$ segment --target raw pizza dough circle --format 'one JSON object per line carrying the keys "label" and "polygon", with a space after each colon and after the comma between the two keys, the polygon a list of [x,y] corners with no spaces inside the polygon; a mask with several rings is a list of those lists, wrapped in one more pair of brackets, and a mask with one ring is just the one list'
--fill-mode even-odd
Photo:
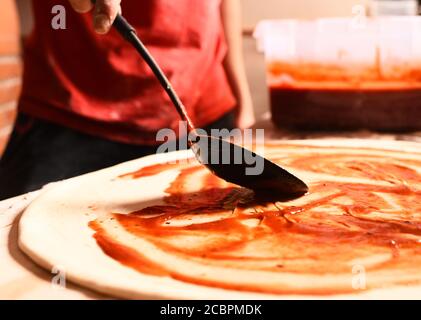
{"label": "raw pizza dough circle", "polygon": [[[282,294],[241,291],[180,281],[170,277],[144,274],[133,269],[106,255],[93,236],[95,231],[88,225],[94,220],[108,217],[112,213],[128,213],[161,203],[166,194],[165,190],[178,175],[179,170],[171,170],[139,179],[124,179],[120,177],[145,167],[191,157],[190,150],[166,154],[154,155],[65,181],[52,186],[30,205],[21,218],[19,225],[19,247],[37,263],[48,270],[57,269],[65,271],[68,280],[97,291],[117,297],[136,299],[248,299],[333,298],[421,298],[421,284],[394,286],[326,296],[314,294]],[[388,156],[380,150],[397,151],[396,157],[421,160],[421,147],[419,143],[366,140],[340,140],[310,140],[281,142],[280,146],[298,146],[294,152],[302,155],[313,154],[314,150],[307,146],[320,146],[323,153],[347,152],[360,154],[373,152],[380,156]],[[330,285],[335,278],[328,274],[306,279],[316,286]],[[308,171],[285,167],[307,182],[321,178]],[[295,275],[290,273],[285,275],[299,287],[301,280],[307,286],[305,275],[300,275],[294,280]],[[144,240],[143,247],[147,252],[149,244]],[[350,270],[349,279],[351,285],[353,275]],[[121,239],[127,239],[128,235],[123,234]],[[271,157],[271,149],[265,155]],[[115,233],[117,241],[121,234]],[[331,179],[337,179],[333,173]]]}

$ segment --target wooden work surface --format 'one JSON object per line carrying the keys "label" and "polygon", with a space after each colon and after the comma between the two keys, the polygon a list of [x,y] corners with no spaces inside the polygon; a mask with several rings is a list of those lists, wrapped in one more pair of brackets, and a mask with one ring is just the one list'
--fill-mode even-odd
{"label": "wooden work surface", "polygon": [[36,192],[0,202],[0,299],[88,299],[105,298],[100,295],[68,283],[65,288],[54,284],[53,280],[55,275],[40,268],[22,253],[19,249],[17,244],[18,230],[18,223],[20,216],[26,207],[36,198],[40,191]]}
{"label": "wooden work surface", "polygon": [[[42,269],[25,256],[19,249],[17,243],[19,217],[24,210],[37,196],[42,191],[40,191],[0,202],[0,299],[97,299],[106,297],[66,282],[65,288],[53,284],[55,274]],[[326,133],[302,133],[284,132],[273,129],[270,124],[266,124],[265,127],[268,139],[277,139],[334,138],[366,138],[384,140],[401,140],[406,141],[421,142],[421,133],[395,134],[385,134],[365,132],[349,133],[336,133],[332,132]]]}

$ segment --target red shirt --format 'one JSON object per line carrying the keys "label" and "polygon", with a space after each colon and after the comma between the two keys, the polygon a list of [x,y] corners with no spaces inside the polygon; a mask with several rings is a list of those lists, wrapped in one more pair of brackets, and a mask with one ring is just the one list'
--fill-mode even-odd
{"label": "red shirt", "polygon": [[[33,1],[35,24],[33,32],[25,42],[24,51],[25,70],[20,110],[25,113],[91,134],[118,141],[137,144],[154,144],[156,132],[162,128],[172,128],[178,131],[179,116],[150,70],[137,53],[113,30],[105,36],[98,35],[93,31],[91,14],[81,15],[73,11],[66,0]],[[220,0],[122,0],[123,14],[134,27],[169,78],[189,112],[194,123],[200,128],[216,120],[235,106],[235,101],[223,67],[223,61],[226,51],[220,14]],[[66,30],[53,30],[51,23],[54,16],[51,12],[53,5],[61,4],[66,7]]]}

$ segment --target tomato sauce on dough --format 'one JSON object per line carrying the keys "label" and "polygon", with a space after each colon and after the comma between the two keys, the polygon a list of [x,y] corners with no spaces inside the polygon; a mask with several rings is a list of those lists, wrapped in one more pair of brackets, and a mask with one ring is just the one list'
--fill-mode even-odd
{"label": "tomato sauce on dough", "polygon": [[[312,276],[332,276],[347,275],[351,279],[353,267],[360,265],[364,266],[369,278],[378,274],[382,281],[367,280],[367,288],[389,285],[405,284],[421,281],[421,274],[414,274],[421,262],[421,189],[420,160],[389,157],[366,154],[362,148],[359,154],[341,153],[320,153],[317,148],[309,147],[311,151],[283,156],[272,156],[270,160],[302,172],[310,172],[317,177],[310,182],[310,192],[298,201],[288,202],[260,203],[254,199],[252,191],[228,184],[196,164],[159,164],[147,167],[120,177],[126,179],[142,179],[170,170],[179,170],[178,175],[165,191],[167,195],[160,205],[145,207],[130,213],[113,213],[112,216],[124,230],[136,237],[145,239],[161,250],[174,256],[206,266],[278,274]],[[171,266],[151,260],[136,249],[119,242],[108,234],[99,221],[94,221],[89,225],[94,229],[97,242],[106,254],[123,264],[145,274],[170,277],[185,282],[227,289],[282,294],[333,294],[353,291],[352,284],[322,288],[295,288],[233,282],[191,275],[174,271]],[[384,271],[394,274],[413,274],[413,278],[382,276]],[[188,187],[193,182],[200,185],[199,190],[191,191]]]}

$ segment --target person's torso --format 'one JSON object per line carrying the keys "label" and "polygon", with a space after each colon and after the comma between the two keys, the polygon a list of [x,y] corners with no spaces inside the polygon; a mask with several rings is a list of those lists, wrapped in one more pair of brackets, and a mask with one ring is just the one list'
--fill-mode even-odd
{"label": "person's torso", "polygon": [[[115,30],[104,36],[95,34],[92,25],[92,15],[74,13],[67,1],[42,0],[33,2],[34,30],[25,42],[25,73],[21,109],[30,113],[42,113],[47,110],[41,117],[62,122],[66,114],[104,126],[111,125],[109,137],[130,142],[130,138],[119,137],[119,128],[140,132],[154,134],[158,129],[175,127],[179,119],[172,105],[150,70],[133,48],[122,40]],[[123,15],[137,29],[139,36],[145,43],[171,81],[175,89],[198,125],[204,125],[234,104],[232,95],[223,68],[222,63],[226,50],[223,36],[220,13],[220,0],[122,0]],[[62,4],[66,9],[66,29],[54,30],[52,7]],[[69,126],[77,127],[77,121],[69,122]],[[107,136],[106,131],[92,133]],[[142,143],[142,138],[133,142]]]}

